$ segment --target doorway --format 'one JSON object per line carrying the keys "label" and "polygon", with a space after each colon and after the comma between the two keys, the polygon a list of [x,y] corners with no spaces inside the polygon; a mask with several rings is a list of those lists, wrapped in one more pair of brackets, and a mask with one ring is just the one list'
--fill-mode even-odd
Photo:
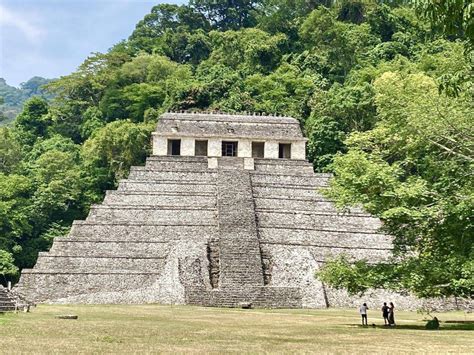
{"label": "doorway", "polygon": [[222,156],[235,157],[237,156],[238,152],[238,142],[223,141],[222,144]]}
{"label": "doorway", "polygon": [[252,142],[252,157],[257,158],[264,158],[264,151],[265,143],[263,142]]}
{"label": "doorway", "polygon": [[195,156],[207,156],[208,154],[208,141],[206,140],[196,140],[195,143]]}
{"label": "doorway", "polygon": [[279,145],[279,158],[282,159],[290,159],[291,157],[291,144],[287,144],[281,143]]}
{"label": "doorway", "polygon": [[168,139],[168,153],[166,154],[170,155],[179,156],[180,154],[181,144],[181,140],[179,139]]}

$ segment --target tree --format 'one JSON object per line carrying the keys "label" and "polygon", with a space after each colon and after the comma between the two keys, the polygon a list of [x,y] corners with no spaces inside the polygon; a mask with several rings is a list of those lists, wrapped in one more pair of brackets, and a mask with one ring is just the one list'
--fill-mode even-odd
{"label": "tree", "polygon": [[131,61],[124,64],[116,74],[114,80],[104,92],[99,106],[106,121],[112,121],[118,119],[130,119],[135,122],[139,122],[144,120],[144,114],[146,110],[151,108],[158,109],[163,106],[171,88],[176,81],[186,81],[191,75],[191,71],[188,65],[179,65],[162,56],[143,54],[136,57]]}
{"label": "tree", "polygon": [[5,173],[11,173],[22,159],[22,151],[21,146],[12,132],[10,128],[4,127],[0,127],[0,172]]}
{"label": "tree", "polygon": [[[362,204],[367,211],[380,217],[385,223],[385,231],[394,236],[395,254],[396,259],[385,265],[371,266],[365,263],[352,264],[346,260],[340,259],[328,264],[320,273],[321,279],[334,286],[363,291],[370,287],[385,287],[409,290],[421,297],[446,296],[456,296],[471,297],[474,284],[473,251],[474,226],[471,213],[474,207],[474,188],[470,174],[474,160],[473,151],[474,134],[470,109],[471,96],[468,91],[454,99],[438,93],[436,82],[424,74],[403,74],[386,72],[375,82],[377,113],[379,121],[373,130],[362,133],[353,133],[346,143],[349,147],[348,153],[335,158],[333,166],[336,177],[333,181],[329,195],[341,205]],[[354,285],[361,274],[375,271],[378,277],[368,278],[361,287]],[[347,277],[338,277],[346,272]],[[381,276],[386,282],[380,282]]]}
{"label": "tree", "polygon": [[306,56],[312,56],[317,53],[314,61],[318,63],[319,71],[324,75],[335,81],[342,81],[353,67],[358,64],[363,64],[369,50],[380,42],[379,38],[371,33],[370,26],[366,23],[359,25],[337,21],[334,11],[321,6],[315,10],[305,19],[300,28],[300,35],[304,44],[308,50]]}
{"label": "tree", "polygon": [[[5,279],[5,278],[9,278],[18,274],[19,270],[14,264],[14,259],[11,253],[6,252],[8,251],[2,250],[0,248],[0,275]],[[3,284],[3,280],[1,280]]]}
{"label": "tree", "polygon": [[207,20],[211,23],[214,28],[221,30],[235,30],[246,27],[253,27],[256,23],[255,18],[257,6],[260,2],[257,0],[234,0],[230,1],[224,0],[191,0],[190,5],[200,13],[205,16]]}
{"label": "tree", "polygon": [[297,67],[286,64],[281,66],[274,72],[266,76],[259,74],[255,74],[246,78],[244,85],[246,90],[255,102],[254,107],[257,112],[280,113],[302,119],[307,117],[309,113],[309,101],[316,87],[321,81],[321,77],[309,74],[303,75]]}
{"label": "tree", "polygon": [[115,183],[117,180],[126,176],[131,166],[141,164],[145,159],[149,150],[150,144],[150,134],[154,127],[154,124],[137,124],[125,120],[110,123],[96,131],[84,144],[82,151],[85,167],[90,175],[100,179],[97,183],[107,185],[105,184]]}
{"label": "tree", "polygon": [[346,148],[344,142],[345,138],[352,132],[357,131],[365,131],[374,127],[375,121],[374,89],[370,83],[364,81],[360,82],[347,81],[344,86],[335,82],[327,91],[320,87],[314,93],[310,103],[311,109],[311,113],[305,124],[305,134],[310,139],[307,146],[308,157],[313,163],[314,168],[318,171],[325,171],[329,170],[334,156],[339,152],[346,152]]}
{"label": "tree", "polygon": [[189,32],[180,28],[176,31],[167,30],[160,38],[157,45],[158,50],[175,62],[180,63],[190,63],[194,65],[197,65],[208,57],[211,52],[211,44],[209,38],[205,32],[200,30]]}
{"label": "tree", "polygon": [[221,64],[227,66],[244,74],[251,74],[260,72],[265,73],[273,70],[280,60],[287,41],[286,35],[280,34],[272,36],[265,32],[257,29],[246,29],[238,31],[232,31],[220,32],[214,31],[210,33],[213,50],[208,60],[213,65]]}
{"label": "tree", "polygon": [[46,79],[41,77],[36,76],[32,78],[25,82],[20,84],[21,88],[21,89],[28,97],[35,96],[45,96],[46,93],[44,92],[43,87],[45,85],[51,81],[50,79]]}
{"label": "tree", "polygon": [[42,98],[38,97],[33,97],[26,102],[23,110],[21,114],[17,118],[15,122],[16,126],[20,129],[31,135],[33,137],[45,137],[47,134],[47,129],[50,124],[47,117],[48,109],[48,104],[46,100]]}
{"label": "tree", "polygon": [[[33,227],[31,220],[30,200],[33,189],[33,183],[29,177],[13,174],[7,175],[0,173],[0,249],[9,254],[17,254],[21,252],[21,242],[23,237],[32,233]],[[3,259],[5,263],[10,264],[12,260],[9,255],[4,254]],[[16,259],[16,265],[20,264],[22,260]]]}
{"label": "tree", "polygon": [[159,38],[168,32],[174,33],[179,30],[191,33],[196,30],[201,30],[209,31],[210,25],[205,16],[191,7],[183,5],[181,6],[170,4],[160,4],[152,8],[151,13],[145,16],[136,26],[136,28],[130,37],[130,41],[133,47],[137,50],[144,50],[150,54],[157,45]]}
{"label": "tree", "polygon": [[462,38],[466,38],[468,39],[471,49],[474,44],[474,4],[469,0],[442,0],[438,1],[420,0],[413,0],[415,7],[420,14],[428,19],[431,23],[433,28],[448,36],[454,36]]}

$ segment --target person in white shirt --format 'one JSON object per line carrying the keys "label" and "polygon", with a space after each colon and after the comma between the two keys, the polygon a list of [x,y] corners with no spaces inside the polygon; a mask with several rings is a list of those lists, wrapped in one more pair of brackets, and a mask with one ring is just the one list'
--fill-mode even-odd
{"label": "person in white shirt", "polygon": [[[362,325],[368,325],[367,320],[367,314],[368,308],[366,303],[365,303],[360,307],[359,311],[362,318]],[[364,322],[365,320],[365,324]]]}

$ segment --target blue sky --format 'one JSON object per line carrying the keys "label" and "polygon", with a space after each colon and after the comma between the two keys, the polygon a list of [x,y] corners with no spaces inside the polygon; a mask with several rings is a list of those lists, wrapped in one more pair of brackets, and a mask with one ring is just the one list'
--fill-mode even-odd
{"label": "blue sky", "polygon": [[40,76],[48,78],[53,78],[73,72],[91,52],[104,52],[120,40],[125,39],[131,34],[137,22],[147,14],[153,6],[161,2],[174,3],[183,3],[184,0],[27,0],[0,0],[0,77],[5,78],[8,84],[16,86],[34,76]]}

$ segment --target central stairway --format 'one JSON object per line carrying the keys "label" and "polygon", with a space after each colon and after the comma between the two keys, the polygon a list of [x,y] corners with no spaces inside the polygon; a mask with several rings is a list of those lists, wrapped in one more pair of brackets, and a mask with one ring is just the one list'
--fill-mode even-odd
{"label": "central stairway", "polygon": [[250,287],[263,285],[263,276],[261,256],[255,219],[255,211],[249,173],[244,170],[220,170],[218,174],[218,216],[220,259],[220,283],[222,287]]}
{"label": "central stairway", "polygon": [[186,303],[209,306],[237,307],[242,306],[269,307],[301,307],[301,297],[298,288],[288,287],[272,287],[264,285],[264,276],[261,251],[257,228],[255,207],[250,172],[243,169],[243,159],[235,158],[219,158],[217,178],[218,224],[218,249],[214,251],[214,258],[218,258],[218,271],[212,270],[213,263],[210,262],[210,275],[218,275],[218,281],[210,292],[202,287],[189,287],[186,293]]}

